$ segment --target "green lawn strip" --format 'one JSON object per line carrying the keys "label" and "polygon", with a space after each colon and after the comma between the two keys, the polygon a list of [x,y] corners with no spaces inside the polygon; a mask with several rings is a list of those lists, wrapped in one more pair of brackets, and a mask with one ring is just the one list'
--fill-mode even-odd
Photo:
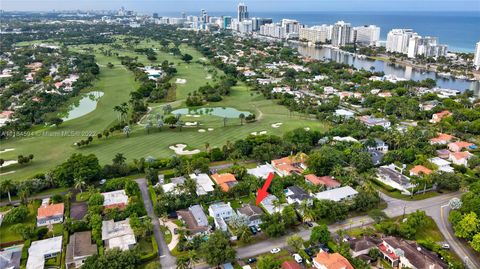
{"label": "green lawn strip", "polygon": [[[11,224],[7,224],[3,223],[0,227],[0,243],[5,243],[22,240],[22,239],[21,235],[16,233],[10,229],[13,225],[17,224],[18,223]],[[40,201],[38,200],[34,200],[33,202],[29,203],[28,208],[29,212],[27,218],[22,222],[20,223],[25,224],[35,225],[36,223],[37,209],[38,209],[40,205]]]}
{"label": "green lawn strip", "polygon": [[170,243],[172,240],[172,236],[173,236],[169,229],[165,226],[160,226],[162,233],[163,231],[164,238],[166,242],[166,244],[170,244]]}

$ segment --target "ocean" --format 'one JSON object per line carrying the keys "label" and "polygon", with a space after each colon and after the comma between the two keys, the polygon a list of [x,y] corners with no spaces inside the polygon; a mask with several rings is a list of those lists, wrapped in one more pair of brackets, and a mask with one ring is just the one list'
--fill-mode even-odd
{"label": "ocean", "polygon": [[[443,12],[421,11],[416,12],[406,11],[365,12],[367,11],[352,12],[340,11],[336,12],[330,11],[326,12],[322,11],[302,12],[255,12],[250,10],[250,17],[258,17],[271,18],[277,22],[284,18],[295,19],[308,26],[323,24],[332,24],[339,20],[343,20],[350,23],[355,26],[374,24],[381,28],[381,39],[386,40],[387,33],[394,28],[410,28],[422,36],[435,36],[439,38],[439,42],[448,45],[450,51],[467,52],[473,52],[475,48],[475,44],[480,41],[480,12],[471,11],[453,12]],[[209,15],[214,16],[228,15],[234,17],[237,15],[233,12],[209,12]],[[173,14],[163,14],[159,11],[159,15],[179,17],[180,12]],[[199,11],[187,12],[187,14],[198,15]]]}

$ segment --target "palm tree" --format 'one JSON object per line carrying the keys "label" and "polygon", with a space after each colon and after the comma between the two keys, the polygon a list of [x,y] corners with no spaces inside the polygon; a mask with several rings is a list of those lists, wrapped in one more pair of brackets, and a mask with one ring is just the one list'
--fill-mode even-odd
{"label": "palm tree", "polygon": [[20,198],[22,204],[27,205],[28,203],[28,197],[30,196],[30,192],[29,188],[25,187],[23,187],[19,190],[18,195],[19,199]]}
{"label": "palm tree", "polygon": [[126,134],[126,135],[128,138],[131,131],[130,127],[127,125],[123,128],[123,133]]}
{"label": "palm tree", "polygon": [[237,233],[236,234],[239,240],[245,243],[248,243],[251,239],[251,234],[249,229],[247,225],[242,225],[237,229]]}
{"label": "palm tree", "polygon": [[274,211],[278,212],[280,208],[281,204],[280,200],[278,199],[276,199],[272,201],[272,204],[274,208]]}
{"label": "palm tree", "polygon": [[190,257],[184,256],[177,258],[176,263],[176,268],[179,269],[190,269],[189,258]]}
{"label": "palm tree", "polygon": [[209,143],[207,142],[205,142],[205,148],[208,154],[209,152],[210,154],[211,147]]}
{"label": "palm tree", "polygon": [[150,119],[145,126],[145,128],[147,132],[147,134],[149,134],[151,127],[152,129],[152,123]]}
{"label": "palm tree", "polygon": [[200,259],[198,253],[194,250],[192,250],[188,252],[188,254],[189,264],[190,268],[194,268],[194,264],[198,262]]}
{"label": "palm tree", "polygon": [[3,180],[0,184],[0,189],[3,193],[7,192],[9,201],[11,204],[11,196],[10,191],[14,189],[15,186],[10,179],[5,179],[7,180]]}
{"label": "palm tree", "polygon": [[240,113],[239,116],[240,122],[241,120],[241,125],[243,125],[243,122],[245,118],[245,114],[244,113]]}
{"label": "palm tree", "polygon": [[82,194],[83,192],[83,188],[86,184],[84,180],[81,178],[75,178],[74,181],[74,188],[79,189]]}

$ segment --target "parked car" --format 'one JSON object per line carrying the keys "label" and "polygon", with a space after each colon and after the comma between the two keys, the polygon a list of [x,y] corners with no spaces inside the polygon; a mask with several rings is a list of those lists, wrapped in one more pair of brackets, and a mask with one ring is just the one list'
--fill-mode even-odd
{"label": "parked car", "polygon": [[305,252],[309,257],[313,257],[315,254],[315,252],[310,248],[305,248],[304,250]]}
{"label": "parked car", "polygon": [[102,185],[106,183],[106,179],[101,179],[103,180],[100,180],[99,184],[100,182],[100,185]]}
{"label": "parked car", "polygon": [[258,260],[255,258],[249,258],[247,261],[248,264],[251,264],[256,262]]}
{"label": "parked car", "polygon": [[297,253],[296,253],[292,255],[297,263],[302,263],[303,261],[302,257]]}
{"label": "parked car", "polygon": [[449,250],[450,249],[450,245],[447,243],[443,243],[441,246],[442,250],[443,249]]}
{"label": "parked car", "polygon": [[176,228],[174,228],[174,234],[178,234],[178,229]]}
{"label": "parked car", "polygon": [[305,222],[308,227],[313,227],[313,223],[309,221]]}
{"label": "parked car", "polygon": [[280,252],[282,250],[279,248],[275,248],[271,250],[270,253],[275,254]]}
{"label": "parked car", "polygon": [[254,226],[257,230],[259,232],[263,231],[262,230],[260,226],[259,225],[255,225],[257,226]]}
{"label": "parked car", "polygon": [[250,226],[252,227],[249,227],[253,235],[257,234],[257,230],[254,226]]}

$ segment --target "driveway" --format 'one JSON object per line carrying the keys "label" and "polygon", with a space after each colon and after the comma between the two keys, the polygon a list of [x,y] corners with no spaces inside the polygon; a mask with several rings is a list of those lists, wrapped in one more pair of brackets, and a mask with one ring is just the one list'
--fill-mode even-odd
{"label": "driveway", "polygon": [[170,243],[169,242],[168,247],[170,251],[173,250],[178,243],[179,239],[179,235],[174,233],[174,229],[178,228],[178,227],[175,223],[171,221],[166,221],[168,222],[163,222],[164,226],[166,226],[169,230],[172,235],[172,239]]}
{"label": "driveway", "polygon": [[149,195],[148,191],[148,187],[145,178],[141,178],[135,180],[139,186],[144,203],[145,208],[149,217],[151,218],[152,222],[153,230],[155,238],[157,242],[158,248],[158,253],[160,261],[162,268],[167,269],[174,269],[176,266],[176,260],[174,256],[172,256],[164,239],[163,234],[160,228],[160,224],[158,218],[155,214],[153,208],[152,202]]}

